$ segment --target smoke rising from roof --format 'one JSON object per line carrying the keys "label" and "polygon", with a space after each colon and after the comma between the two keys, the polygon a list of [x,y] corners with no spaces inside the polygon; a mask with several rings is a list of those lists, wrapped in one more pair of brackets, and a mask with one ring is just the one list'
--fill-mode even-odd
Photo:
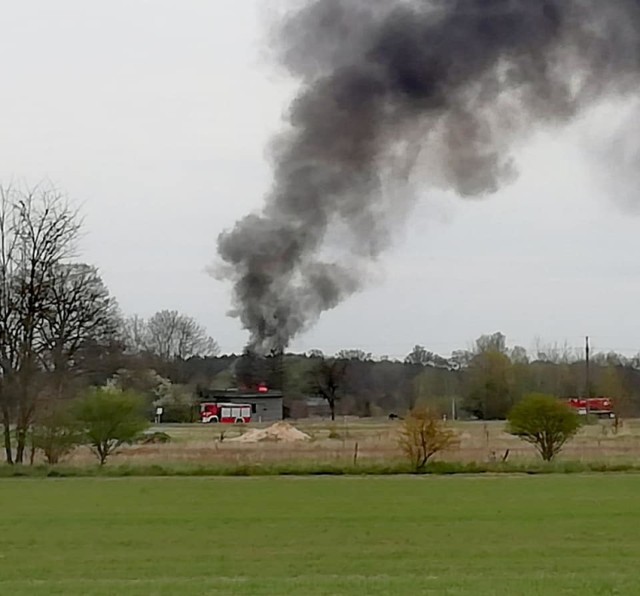
{"label": "smoke rising from roof", "polygon": [[[597,102],[638,92],[640,65],[640,0],[311,0],[285,19],[274,39],[281,64],[299,81],[299,92],[288,111],[288,126],[273,145],[274,182],[261,211],[246,217],[219,237],[219,254],[227,266],[225,276],[234,282],[234,311],[250,334],[250,346],[261,353],[282,348],[329,310],[362,287],[368,267],[389,244],[413,196],[412,186],[447,188],[466,198],[491,194],[516,176],[512,153],[536,128],[564,125]],[[326,247],[333,242],[349,252],[347,258],[328,259]]]}

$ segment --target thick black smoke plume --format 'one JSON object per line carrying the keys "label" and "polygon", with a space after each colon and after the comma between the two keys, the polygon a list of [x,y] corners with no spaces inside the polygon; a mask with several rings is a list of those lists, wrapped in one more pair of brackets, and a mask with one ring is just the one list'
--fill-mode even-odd
{"label": "thick black smoke plume", "polygon": [[[283,348],[298,333],[359,288],[363,281],[363,259],[372,262],[389,243],[393,226],[406,206],[408,174],[419,172],[422,185],[448,188],[463,196],[478,196],[495,191],[515,174],[510,152],[537,127],[563,125],[595,103],[610,97],[637,93],[640,68],[640,0],[313,0],[286,19],[277,36],[278,53],[284,66],[300,81],[300,91],[288,114],[289,126],[274,146],[274,184],[260,213],[248,216],[219,238],[219,252],[233,281],[237,314],[251,335],[250,346],[261,352]],[[353,258],[335,262],[324,256],[327,243],[346,246]]]}

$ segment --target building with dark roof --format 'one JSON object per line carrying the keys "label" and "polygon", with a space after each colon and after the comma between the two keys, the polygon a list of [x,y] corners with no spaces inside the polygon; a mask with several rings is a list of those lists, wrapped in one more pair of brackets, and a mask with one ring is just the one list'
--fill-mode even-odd
{"label": "building with dark roof", "polygon": [[251,404],[252,408],[252,420],[256,422],[273,422],[282,420],[284,417],[284,409],[283,392],[272,390],[265,391],[237,389],[227,389],[223,390],[201,389],[198,393],[201,402],[212,402],[246,404]]}

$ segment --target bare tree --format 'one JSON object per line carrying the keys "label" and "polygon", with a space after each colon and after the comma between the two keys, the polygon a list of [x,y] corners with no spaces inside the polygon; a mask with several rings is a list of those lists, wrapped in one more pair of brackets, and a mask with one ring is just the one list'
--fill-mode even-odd
{"label": "bare tree", "polygon": [[331,358],[328,359],[322,358],[313,366],[310,372],[310,379],[311,389],[326,400],[329,406],[331,413],[331,419],[335,421],[335,411],[336,403],[340,398],[347,371],[348,361]]}
{"label": "bare tree", "polygon": [[[77,211],[71,207],[63,195],[51,187],[40,186],[32,188],[0,187],[0,396],[6,458],[9,463],[23,463],[28,431],[34,419],[37,407],[56,394],[52,389],[52,373],[58,373],[60,381],[77,363],[81,349],[88,343],[98,341],[111,330],[115,306],[94,268],[84,265],[71,265],[68,260],[74,256],[81,223]],[[16,444],[14,458],[11,431],[15,427]]]}
{"label": "bare tree", "polygon": [[195,356],[214,356],[218,354],[219,350],[217,343],[208,335],[205,328],[196,322],[193,318],[175,311],[164,310],[155,314],[147,321],[145,334],[146,350],[167,361],[177,359],[183,360]]}
{"label": "bare tree", "polygon": [[13,464],[13,456],[11,438],[11,427],[15,411],[14,371],[16,362],[16,352],[14,328],[15,324],[15,318],[13,310],[13,279],[15,271],[14,255],[18,238],[15,232],[15,210],[12,205],[12,190],[0,186],[0,401],[2,413],[3,429],[3,442],[6,455],[6,459],[9,464]]}
{"label": "bare tree", "polygon": [[45,186],[24,190],[12,187],[1,187],[0,192],[0,271],[2,294],[0,319],[2,346],[3,419],[7,461],[12,462],[10,429],[11,423],[15,423],[17,442],[15,461],[23,462],[27,430],[33,417],[40,383],[39,348],[43,321],[51,311],[53,274],[57,267],[73,254],[80,225],[77,213],[57,190]]}
{"label": "bare tree", "polygon": [[521,346],[515,346],[507,352],[511,360],[515,364],[529,364],[529,358],[527,350]]}
{"label": "bare tree", "polygon": [[478,338],[475,343],[475,350],[476,354],[480,354],[490,352],[506,353],[507,349],[506,344],[506,336],[500,332],[497,332],[490,335],[483,335]]}
{"label": "bare tree", "polygon": [[458,369],[464,369],[468,368],[473,360],[474,356],[473,352],[469,350],[454,350],[451,356],[450,361],[456,365]]}
{"label": "bare tree", "polygon": [[561,344],[555,343],[549,343],[545,344],[541,338],[537,337],[534,343],[534,352],[537,360],[555,364],[570,364],[576,362],[582,357],[580,353],[570,346],[566,341]]}
{"label": "bare tree", "polygon": [[434,354],[426,349],[425,347],[420,345],[416,345],[412,350],[405,358],[405,364],[425,366],[430,364],[433,360]]}
{"label": "bare tree", "polygon": [[149,344],[147,325],[145,319],[137,315],[133,315],[126,318],[123,322],[123,330],[124,340],[126,347],[131,353],[138,354],[145,352]]}
{"label": "bare tree", "polygon": [[343,349],[336,353],[336,358],[340,360],[355,361],[359,361],[363,362],[372,360],[372,354],[364,351],[360,349]]}
{"label": "bare tree", "polygon": [[424,346],[416,345],[412,350],[405,358],[405,364],[416,366],[428,366],[436,368],[451,368],[452,362],[437,354],[427,350]]}
{"label": "bare tree", "polygon": [[43,367],[54,374],[56,394],[61,398],[69,372],[79,371],[86,351],[109,346],[114,342],[121,328],[121,323],[116,301],[111,297],[96,268],[85,264],[61,264],[53,269],[50,287],[50,307],[43,318],[38,351]]}

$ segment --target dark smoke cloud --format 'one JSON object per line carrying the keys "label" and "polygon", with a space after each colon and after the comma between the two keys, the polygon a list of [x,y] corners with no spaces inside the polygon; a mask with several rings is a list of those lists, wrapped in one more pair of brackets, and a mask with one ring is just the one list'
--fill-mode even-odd
{"label": "dark smoke cloud", "polygon": [[[284,347],[296,335],[361,287],[363,280],[362,259],[372,262],[390,242],[397,215],[405,209],[411,173],[419,173],[422,187],[441,186],[464,196],[480,196],[494,192],[516,175],[511,152],[537,127],[563,125],[598,101],[637,92],[640,57],[640,0],[444,0],[438,1],[318,0],[309,2],[285,20],[276,37],[276,49],[282,64],[299,82],[301,88],[288,113],[288,127],[274,145],[274,183],[261,212],[247,217],[219,238],[219,252],[234,283],[235,312],[251,335],[250,345],[258,351]],[[323,256],[328,236],[341,237],[353,257],[334,262]]]}

